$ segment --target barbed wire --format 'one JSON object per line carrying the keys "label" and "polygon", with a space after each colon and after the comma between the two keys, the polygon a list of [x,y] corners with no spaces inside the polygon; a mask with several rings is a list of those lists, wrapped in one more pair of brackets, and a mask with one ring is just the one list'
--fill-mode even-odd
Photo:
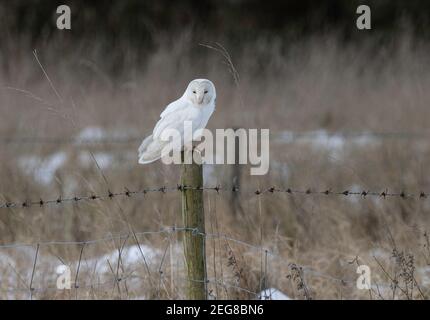
{"label": "barbed wire", "polygon": [[219,185],[208,187],[195,187],[182,185],[178,185],[174,187],[168,187],[164,186],[153,188],[147,188],[136,190],[131,190],[125,187],[123,192],[112,192],[109,190],[104,194],[91,193],[90,195],[71,196],[63,197],[61,196],[45,200],[41,198],[37,200],[9,201],[0,203],[0,209],[23,208],[27,208],[35,206],[42,207],[53,204],[58,205],[63,205],[69,203],[77,203],[85,201],[109,200],[118,197],[122,197],[126,199],[131,199],[135,195],[145,195],[151,193],[164,193],[176,191],[194,190],[222,192],[241,193],[245,193],[253,195],[258,195],[278,193],[283,193],[291,195],[314,196],[325,196],[358,197],[362,199],[369,197],[375,197],[385,199],[390,198],[413,199],[427,199],[430,195],[429,193],[422,191],[415,193],[409,193],[405,191],[395,192],[389,192],[387,188],[380,192],[375,191],[365,190],[359,191],[346,189],[342,191],[335,191],[331,188],[321,190],[317,190],[310,188],[299,189],[289,188],[281,188],[273,186],[269,187],[253,189],[248,188],[243,189],[239,186],[223,187]]}
{"label": "barbed wire", "polygon": [[[90,201],[109,200],[117,197],[121,197],[125,199],[132,199],[136,195],[144,195],[152,193],[185,192],[188,190],[205,191],[213,191],[220,195],[221,192],[244,193],[258,197],[277,193],[281,193],[291,196],[351,197],[352,196],[364,199],[368,197],[375,197],[385,199],[391,198],[410,199],[425,199],[430,195],[424,192],[415,193],[399,192],[397,193],[389,192],[387,188],[380,192],[348,190],[340,191],[334,191],[330,188],[321,190],[316,190],[309,188],[300,189],[286,188],[281,188],[273,186],[264,188],[241,188],[237,186],[227,187],[223,187],[219,185],[208,187],[178,185],[173,187],[165,187],[167,186],[131,190],[127,187],[121,192],[113,192],[109,191],[104,194],[97,194],[93,193],[86,196],[75,196],[51,198],[50,200],[46,200],[15,202],[7,202],[0,205],[0,208],[6,209],[21,208],[25,209],[34,206],[43,207],[49,205],[63,205],[69,203],[78,203],[82,201]],[[355,280],[340,278],[319,271],[309,266],[301,265],[292,262],[265,246],[253,244],[233,237],[229,235],[217,233],[209,233],[203,232],[195,228],[190,228],[170,226],[158,230],[150,231],[146,231],[135,233],[136,236],[142,236],[152,234],[166,234],[180,232],[190,232],[195,236],[202,236],[206,238],[215,238],[233,242],[239,245],[244,246],[276,259],[281,265],[285,265],[289,271],[293,268],[308,277],[315,277],[336,283],[343,286],[351,285],[355,285]],[[57,245],[66,246],[68,245],[83,246],[96,243],[129,238],[131,234],[111,234],[101,238],[79,241],[64,241],[60,240],[44,241],[40,241],[36,243],[13,243],[0,245],[0,249],[13,249],[21,247],[37,247],[37,252],[40,246]],[[232,288],[253,295],[258,298],[261,295],[248,288],[243,288],[236,284],[217,280],[211,281],[204,279],[198,281],[205,281],[216,286],[222,286]],[[32,278],[35,270],[37,255],[36,253],[33,269]],[[13,288],[9,288],[5,291],[13,291]],[[41,292],[45,288],[39,288]]]}
{"label": "barbed wire", "polygon": [[115,197],[123,196],[130,199],[134,195],[144,195],[150,193],[159,192],[164,193],[178,189],[178,187],[171,188],[163,186],[158,188],[149,188],[132,191],[125,187],[123,192],[113,192],[109,191],[105,194],[99,194],[91,193],[90,195],[62,197],[61,196],[54,199],[46,200],[40,199],[36,201],[9,202],[7,202],[0,204],[0,208],[14,208],[19,207],[26,208],[34,206],[39,206],[41,207],[52,204],[56,204],[59,205],[69,203],[78,203],[84,201],[88,201],[103,200],[112,199]]}

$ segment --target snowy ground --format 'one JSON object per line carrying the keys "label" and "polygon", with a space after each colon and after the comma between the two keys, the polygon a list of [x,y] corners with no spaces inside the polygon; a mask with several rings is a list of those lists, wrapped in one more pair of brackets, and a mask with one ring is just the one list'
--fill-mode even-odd
{"label": "snowy ground", "polygon": [[[81,288],[101,285],[121,276],[127,283],[129,290],[138,289],[144,281],[139,275],[147,268],[154,272],[160,268],[163,255],[163,251],[144,244],[127,246],[119,250],[115,249],[103,255],[91,258],[87,258],[84,254],[81,260],[66,261],[61,257],[50,254],[41,246],[37,255],[36,265],[33,274],[33,267],[36,255],[36,248],[32,246],[27,246],[12,248],[0,253],[0,290],[4,291],[9,299],[20,298],[26,298],[31,283],[36,292],[57,290],[57,280],[61,275],[70,277],[72,288],[76,280]],[[179,254],[179,248],[174,247],[174,252]],[[79,277],[75,276],[79,267]]]}
{"label": "snowy ground", "polygon": [[[338,133],[329,133],[324,130],[320,130],[301,133],[297,133],[289,131],[285,131],[272,137],[274,143],[289,144],[293,143],[298,145],[309,146],[317,150],[326,150],[335,156],[340,156],[340,152],[348,145],[348,147],[361,148],[379,144],[381,137],[370,133],[363,133],[350,136]],[[22,172],[33,177],[34,181],[43,185],[49,185],[55,178],[55,173],[68,163],[68,154],[64,151],[58,151],[42,157],[32,154],[21,156],[18,160],[18,165]],[[135,132],[121,131],[117,130],[109,131],[99,127],[86,127],[76,136],[72,140],[75,144],[96,143],[106,141],[127,141],[128,138],[136,138]],[[93,153],[94,157],[99,165],[103,169],[107,169],[113,166],[124,166],[124,157],[128,161],[136,161],[136,154],[135,150],[127,150],[118,155],[118,153],[104,152],[98,151]],[[90,153],[86,150],[80,150],[78,156],[78,164],[83,168],[87,168],[93,165],[93,159]],[[214,166],[205,166],[204,171],[206,183],[217,183],[217,178]],[[281,171],[282,174],[288,175],[288,167],[284,166],[278,168],[277,163],[273,163],[273,168]]]}

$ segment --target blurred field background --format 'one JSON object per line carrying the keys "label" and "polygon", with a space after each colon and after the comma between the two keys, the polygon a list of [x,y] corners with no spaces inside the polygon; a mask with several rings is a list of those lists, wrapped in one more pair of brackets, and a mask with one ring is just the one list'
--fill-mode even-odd
{"label": "blurred field background", "polygon": [[[136,164],[139,142],[150,132],[164,107],[182,94],[190,79],[211,78],[217,89],[217,108],[207,127],[211,128],[269,128],[271,132],[270,172],[265,177],[249,176],[249,168],[224,165],[204,166],[205,186],[240,187],[251,192],[240,193],[205,191],[206,229],[212,233],[225,235],[272,251],[278,257],[263,259],[263,251],[220,237],[207,238],[207,249],[209,286],[211,298],[256,299],[264,290],[294,299],[427,299],[430,293],[429,199],[415,196],[430,191],[430,75],[428,29],[429,5],[422,1],[367,1],[372,9],[372,31],[358,31],[355,26],[357,1],[275,1],[271,4],[257,1],[155,1],[123,1],[89,4],[82,1],[64,1],[72,10],[72,31],[59,31],[55,27],[57,1],[0,1],[0,203],[44,200],[130,190],[176,186],[179,182],[179,167],[156,163],[144,166]],[[140,249],[132,236],[85,244],[53,244],[37,247],[37,243],[56,241],[85,241],[119,234],[129,235],[129,222],[137,233],[181,225],[180,192],[156,192],[111,200],[0,209],[0,297],[6,299],[101,299],[170,299],[183,298],[184,274],[180,232],[139,235]],[[271,194],[255,195],[251,191],[270,186],[305,190],[413,192],[414,198]],[[73,280],[81,285],[64,292],[55,290],[56,265],[70,265]],[[358,290],[355,285],[357,264],[369,265],[372,272],[372,290]],[[235,80],[223,54],[200,44],[216,46],[218,42],[228,52],[240,78]],[[5,247],[17,243],[31,246]],[[142,262],[141,249],[148,259]],[[234,285],[215,285],[220,281]],[[124,250],[121,260],[116,255]]]}

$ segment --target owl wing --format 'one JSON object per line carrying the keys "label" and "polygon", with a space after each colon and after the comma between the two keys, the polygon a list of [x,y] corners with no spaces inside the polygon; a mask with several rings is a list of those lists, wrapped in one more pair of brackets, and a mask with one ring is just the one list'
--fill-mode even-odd
{"label": "owl wing", "polygon": [[157,140],[165,129],[176,129],[182,136],[183,132],[183,126],[185,121],[193,121],[195,115],[192,110],[191,105],[189,102],[180,99],[169,105],[160,116],[161,118],[157,123],[153,131],[153,138]]}
{"label": "owl wing", "polygon": [[177,100],[170,103],[160,115],[160,118],[164,118],[167,115],[173,112],[179,111],[179,110],[187,108],[189,104],[189,102],[181,97],[181,98]]}
{"label": "owl wing", "polygon": [[[194,121],[193,114],[191,108],[184,108],[164,115],[157,123],[152,134],[143,141],[138,150],[139,158],[139,163],[143,164],[152,162],[164,156],[171,150],[179,150],[183,147],[184,135],[184,121]],[[164,130],[168,130],[171,129],[175,130],[176,136],[170,136],[169,132]],[[162,137],[163,132],[169,136]]]}

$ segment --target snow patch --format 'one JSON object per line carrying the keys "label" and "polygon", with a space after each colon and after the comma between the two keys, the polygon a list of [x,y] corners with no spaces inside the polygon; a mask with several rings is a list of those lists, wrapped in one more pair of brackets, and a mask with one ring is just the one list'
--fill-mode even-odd
{"label": "snow patch", "polygon": [[284,131],[275,138],[282,143],[295,143],[308,144],[315,148],[320,148],[332,151],[338,151],[346,146],[348,141],[350,145],[357,147],[365,147],[376,144],[378,140],[378,136],[366,132],[354,134],[340,133],[330,133],[325,130],[318,130],[314,131],[311,131],[299,133],[290,131]]}
{"label": "snow patch", "polygon": [[33,176],[33,177],[38,183],[46,185],[50,184],[53,180],[55,176],[57,170],[65,164],[67,157],[65,152],[58,152],[44,158],[37,156],[24,156],[18,159],[18,165],[25,173]]}
{"label": "snow patch", "polygon": [[291,300],[291,298],[287,296],[287,295],[275,288],[271,288],[263,290],[259,294],[260,300]]}
{"label": "snow patch", "polygon": [[[111,154],[104,152],[99,152],[97,153],[93,153],[94,157],[96,160],[101,169],[106,169],[111,166],[114,160],[114,156]],[[78,160],[80,164],[80,165],[87,168],[94,164],[94,160],[92,157],[90,152],[86,151],[81,151],[78,157]]]}
{"label": "snow patch", "polygon": [[417,272],[419,276],[421,279],[420,285],[424,286],[422,287],[426,287],[430,286],[430,267],[428,266],[424,267],[422,267],[417,269]]}
{"label": "snow patch", "polygon": [[345,138],[342,136],[338,134],[334,134],[332,135],[328,134],[325,130],[320,130],[315,132],[313,137],[311,136],[310,142],[313,146],[330,150],[337,150],[343,148],[345,144]]}
{"label": "snow patch", "polygon": [[[145,263],[142,256],[142,252],[144,257],[147,264],[150,265],[157,262],[160,257],[162,256],[162,252],[149,246],[141,244],[139,250],[139,246],[135,245],[124,248],[121,253],[121,261],[125,268],[136,266],[136,264]],[[100,257],[87,260],[86,262],[92,270],[101,275],[107,273],[111,273],[110,266],[116,266],[118,262],[119,254],[119,250],[113,250],[113,251]]]}
{"label": "snow patch", "polygon": [[105,140],[126,140],[134,137],[138,133],[131,129],[119,129],[107,130],[103,128],[95,126],[90,126],[83,129],[78,133],[74,139],[75,143],[98,142]]}
{"label": "snow patch", "polygon": [[79,133],[75,139],[75,142],[79,143],[87,141],[101,140],[105,138],[107,135],[105,130],[99,127],[86,127]]}

